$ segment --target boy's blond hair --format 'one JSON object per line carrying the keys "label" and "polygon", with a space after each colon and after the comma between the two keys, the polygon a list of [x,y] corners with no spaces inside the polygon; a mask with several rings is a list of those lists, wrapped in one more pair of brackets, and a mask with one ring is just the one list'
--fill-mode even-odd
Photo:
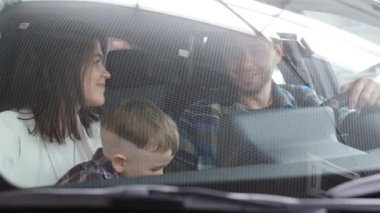
{"label": "boy's blond hair", "polygon": [[[179,136],[177,127],[174,121],[158,107],[149,101],[141,100],[126,100],[117,107],[112,109],[104,109],[101,115],[102,128],[107,130],[132,143],[142,149],[148,149],[155,152],[164,153],[171,150],[173,155],[177,152],[179,145]],[[115,147],[123,145],[121,144],[109,144],[103,141],[103,147],[108,146]]]}

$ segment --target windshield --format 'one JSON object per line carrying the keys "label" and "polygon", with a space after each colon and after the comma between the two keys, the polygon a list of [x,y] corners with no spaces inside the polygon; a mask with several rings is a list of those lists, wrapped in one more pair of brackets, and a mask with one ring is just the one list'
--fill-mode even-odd
{"label": "windshield", "polygon": [[333,187],[348,181],[376,174],[379,169],[380,87],[380,42],[376,27],[364,22],[354,29],[342,24],[350,22],[322,12],[306,12],[302,15],[253,0],[198,1],[140,0],[132,1],[0,1],[0,152],[0,174],[11,185],[21,189],[53,186],[59,188],[122,186],[134,184],[151,184],[179,186],[193,186],[230,192],[260,193],[305,198],[322,198]]}

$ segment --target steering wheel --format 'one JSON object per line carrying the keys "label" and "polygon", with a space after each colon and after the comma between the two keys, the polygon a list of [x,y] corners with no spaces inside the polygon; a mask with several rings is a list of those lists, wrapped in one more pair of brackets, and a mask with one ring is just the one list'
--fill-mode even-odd
{"label": "steering wheel", "polygon": [[348,106],[350,97],[350,95],[347,91],[346,93],[341,93],[333,97],[328,99],[323,102],[322,102],[321,106],[329,106],[333,108],[334,109],[338,109],[345,106]]}
{"label": "steering wheel", "polygon": [[[348,107],[349,105],[350,93],[348,92],[344,92],[346,93],[341,93],[337,95],[322,102],[321,106],[329,106],[334,109],[338,109],[342,107]],[[366,115],[375,113],[379,113],[378,110],[377,110],[372,107],[363,107],[356,110],[356,116],[360,114],[362,115]]]}
{"label": "steering wheel", "polygon": [[[361,150],[366,151],[372,150],[380,148],[380,113],[369,107],[365,107],[347,115],[341,123],[339,128],[341,136],[344,135],[344,143],[350,146]],[[326,100],[320,106],[329,106],[334,109],[338,109],[342,107],[348,106],[350,97],[350,92],[345,92]]]}

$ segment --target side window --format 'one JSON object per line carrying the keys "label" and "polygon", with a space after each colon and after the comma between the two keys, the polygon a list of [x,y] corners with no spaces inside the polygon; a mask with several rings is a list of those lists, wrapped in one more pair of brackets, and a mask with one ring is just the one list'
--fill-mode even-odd
{"label": "side window", "polygon": [[[380,28],[363,22],[355,19],[330,13],[305,10],[302,13],[306,16],[326,23],[357,36],[365,40],[366,40],[370,43],[380,45],[380,37],[378,36],[380,33]],[[349,81],[355,80],[362,77],[369,76],[375,76],[380,74],[380,69],[379,64],[373,66],[365,70],[361,70],[353,71],[345,69],[340,66],[336,66],[335,67],[333,63],[332,68],[334,69],[341,84],[343,84]],[[356,59],[359,65],[360,59]]]}
{"label": "side window", "polygon": [[366,39],[375,43],[380,44],[380,37],[378,36],[380,33],[380,28],[370,25],[355,19],[334,14],[322,12],[310,11],[305,10],[303,12],[305,16],[330,24],[341,29],[358,35]]}
{"label": "side window", "polygon": [[273,81],[278,84],[285,85],[286,83],[286,82],[282,73],[279,69],[275,69],[272,76]]}

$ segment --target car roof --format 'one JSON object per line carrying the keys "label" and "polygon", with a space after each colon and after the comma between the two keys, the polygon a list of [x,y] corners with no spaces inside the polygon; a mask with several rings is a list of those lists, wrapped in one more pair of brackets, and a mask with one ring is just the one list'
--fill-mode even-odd
{"label": "car roof", "polygon": [[[222,27],[253,35],[257,34],[245,23],[219,2],[215,0],[159,0],[161,1],[153,0],[72,0],[69,2],[83,2],[102,3],[140,9],[179,17],[197,21]],[[62,0],[24,0],[21,2],[62,2]],[[210,8],[212,8],[212,13],[210,13]]]}
{"label": "car roof", "polygon": [[[70,2],[83,3],[98,3],[97,7],[101,8],[102,4],[109,6],[120,6],[132,9],[137,8],[142,11],[150,12],[177,17],[202,23],[209,24],[227,29],[252,35],[257,35],[251,26],[268,38],[279,38],[278,33],[291,31],[300,32],[308,37],[308,44],[318,49],[319,55],[327,57],[341,65],[347,66],[355,72],[360,72],[378,63],[379,51],[376,45],[361,38],[313,19],[298,15],[279,8],[252,0],[223,0],[227,7],[217,0],[111,0],[73,0],[69,1],[57,0],[18,0],[24,2],[60,2],[70,6]],[[354,53],[346,50],[348,46],[356,51],[360,50],[366,55],[366,59],[359,63],[355,60],[346,60],[346,58],[353,58]],[[328,39],[321,44],[320,39],[316,39],[316,35]],[[335,51],[329,51],[324,47],[333,45]],[[230,11],[228,7],[237,13],[237,15]],[[239,16],[243,17],[240,20]]]}

